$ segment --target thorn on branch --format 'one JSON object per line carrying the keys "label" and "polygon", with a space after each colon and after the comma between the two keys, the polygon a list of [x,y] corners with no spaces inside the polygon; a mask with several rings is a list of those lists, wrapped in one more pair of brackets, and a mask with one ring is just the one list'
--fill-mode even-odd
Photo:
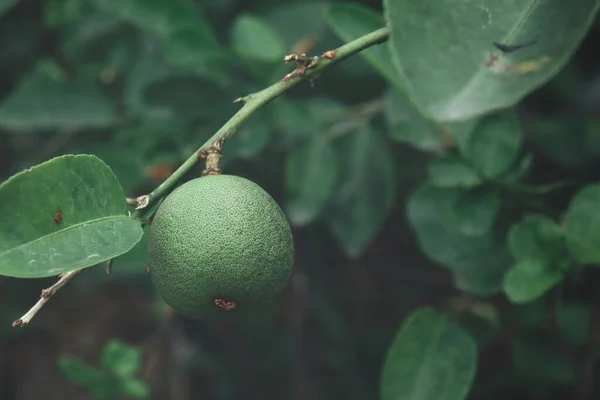
{"label": "thorn on branch", "polygon": [[242,97],[239,97],[233,101],[234,104],[241,103],[245,101],[246,100]]}
{"label": "thorn on branch", "polygon": [[19,319],[15,320],[12,324],[12,327],[23,327],[27,325],[33,318],[37,313],[49,300],[55,293],[59,290],[71,279],[82,270],[75,270],[61,275],[59,280],[55,284],[48,288],[41,291],[40,299],[38,301],[30,310]]}

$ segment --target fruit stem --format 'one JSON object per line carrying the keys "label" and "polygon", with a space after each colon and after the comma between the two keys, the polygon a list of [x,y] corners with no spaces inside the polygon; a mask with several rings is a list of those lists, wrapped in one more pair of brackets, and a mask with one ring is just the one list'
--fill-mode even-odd
{"label": "fruit stem", "polygon": [[201,176],[214,175],[220,175],[221,171],[218,165],[221,154],[223,144],[225,140],[219,140],[208,150],[200,154],[201,159],[205,160],[206,166],[201,175]]}

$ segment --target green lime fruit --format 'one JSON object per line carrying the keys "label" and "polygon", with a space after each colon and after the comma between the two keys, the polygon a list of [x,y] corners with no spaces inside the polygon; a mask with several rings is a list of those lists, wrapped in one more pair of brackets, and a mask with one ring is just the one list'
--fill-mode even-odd
{"label": "green lime fruit", "polygon": [[161,298],[179,313],[192,318],[202,317],[208,311],[222,309],[228,310],[271,300],[284,288],[290,278],[294,254],[294,241],[289,223],[280,207],[269,194],[253,182],[241,177],[229,175],[203,176],[187,182],[172,192],[159,207],[150,226],[148,240],[148,262],[154,284]]}

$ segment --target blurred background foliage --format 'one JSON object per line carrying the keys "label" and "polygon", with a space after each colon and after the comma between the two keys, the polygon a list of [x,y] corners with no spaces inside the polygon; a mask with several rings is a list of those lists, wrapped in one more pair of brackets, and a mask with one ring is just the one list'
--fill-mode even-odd
{"label": "blurred background foliage", "polygon": [[[57,295],[24,331],[9,327],[54,280],[0,279],[0,392],[6,400],[151,398],[158,399],[375,399],[380,397],[380,377],[386,354],[403,319],[418,307],[431,306],[448,314],[477,342],[478,364],[470,399],[595,399],[600,395],[598,358],[600,354],[599,295],[600,232],[598,170],[600,158],[600,23],[596,21],[568,64],[552,80],[511,109],[459,123],[437,124],[424,120],[400,91],[403,87],[378,47],[330,68],[312,83],[303,83],[258,111],[226,145],[221,169],[254,180],[275,197],[293,224],[298,253],[293,278],[280,303],[256,315],[192,321],[173,314],[155,295],[146,271],[145,240],[116,260],[109,276],[100,265],[86,270]],[[0,0],[0,179],[61,154],[92,153],[108,163],[131,198],[151,191],[240,108],[232,100],[272,84],[292,69],[281,61],[289,52],[319,54],[384,25],[381,1],[171,0]],[[201,165],[189,177],[199,175]]]}

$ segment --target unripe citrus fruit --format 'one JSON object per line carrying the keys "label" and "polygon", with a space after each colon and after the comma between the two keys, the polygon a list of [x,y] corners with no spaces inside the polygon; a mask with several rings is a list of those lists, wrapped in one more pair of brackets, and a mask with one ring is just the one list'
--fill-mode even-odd
{"label": "unripe citrus fruit", "polygon": [[157,290],[164,301],[180,313],[189,317],[199,317],[212,309],[230,309],[271,299],[281,291],[289,279],[293,263],[294,245],[290,226],[283,212],[271,196],[258,185],[244,178],[230,175],[217,175],[198,178],[187,182],[172,192],[159,207],[150,226],[148,241],[148,257],[150,272]]}

